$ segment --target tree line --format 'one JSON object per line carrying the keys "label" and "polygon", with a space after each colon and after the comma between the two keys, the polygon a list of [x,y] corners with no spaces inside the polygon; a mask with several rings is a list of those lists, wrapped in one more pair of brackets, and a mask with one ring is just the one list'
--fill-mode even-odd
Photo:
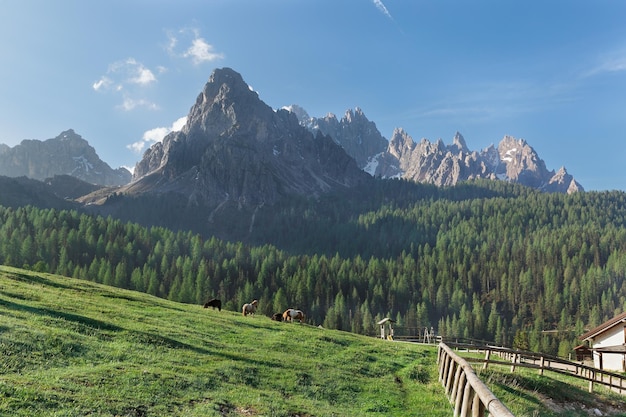
{"label": "tree line", "polygon": [[188,231],[175,231],[162,227],[149,227],[108,217],[87,215],[77,211],[0,206],[0,263],[59,274],[140,291],[179,302],[201,304],[211,297],[221,298],[225,309],[238,311],[242,304],[258,298],[259,312],[268,316],[292,306],[306,311],[309,323],[369,335],[377,334],[376,322],[386,316],[396,320],[396,334],[416,334],[432,326],[442,336],[476,338],[566,356],[578,342],[577,336],[626,309],[626,194],[622,192],[589,192],[570,195],[542,193],[504,183],[481,181],[443,189],[411,185],[401,181],[379,181],[367,198],[329,196],[314,203],[302,202],[258,213],[263,225],[252,238],[274,237],[272,244],[230,242]]}

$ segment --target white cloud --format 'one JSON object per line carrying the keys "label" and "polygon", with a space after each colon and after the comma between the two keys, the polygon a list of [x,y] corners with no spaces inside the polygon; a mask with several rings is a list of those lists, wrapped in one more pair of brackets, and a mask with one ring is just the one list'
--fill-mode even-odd
{"label": "white cloud", "polygon": [[131,84],[135,84],[145,86],[157,81],[157,79],[153,72],[135,59],[131,57],[123,61],[117,61],[110,65],[107,74],[111,75],[118,79],[118,85]]}
{"label": "white cloud", "polygon": [[[123,60],[117,61],[109,65],[106,73],[97,81],[92,84],[92,88],[98,92],[109,92],[122,95],[123,102],[116,107],[129,111],[138,108],[145,108],[154,110],[159,108],[156,104],[142,97],[146,87],[150,86],[158,81],[155,73],[133,57]],[[157,67],[157,72],[162,73],[167,70],[163,67]]]}
{"label": "white cloud", "polygon": [[187,121],[187,116],[185,116],[178,119],[172,124],[171,131],[180,131],[185,125]]}
{"label": "white cloud", "polygon": [[134,173],[135,166],[129,166],[123,165],[122,168],[126,168],[131,174],[135,174]]}
{"label": "white cloud", "polygon": [[202,38],[197,38],[193,40],[192,45],[183,56],[186,57],[191,57],[194,63],[197,64],[214,61],[223,58],[222,54],[214,52],[213,46],[209,44]]}
{"label": "white cloud", "polygon": [[[185,28],[178,31],[177,34],[168,33],[168,44],[166,48],[169,53],[174,56],[186,58],[190,58],[196,65],[208,62],[216,61],[224,58],[223,54],[215,51],[214,47],[201,37],[199,31],[196,29]],[[184,51],[181,51],[185,46],[180,47],[181,44],[188,45]]]}
{"label": "white cloud", "polygon": [[109,78],[105,76],[104,76],[99,79],[101,80],[96,81],[92,86],[95,91],[98,91],[107,89],[114,82]]}
{"label": "white cloud", "polygon": [[159,106],[152,102],[148,100],[144,99],[136,99],[129,97],[124,97],[123,103],[119,107],[126,111],[130,111],[140,107],[146,108],[152,110],[158,110]]}
{"label": "white cloud", "polygon": [[179,131],[183,128],[187,121],[187,117],[185,116],[174,121],[170,127],[158,127],[147,131],[143,133],[142,140],[132,143],[126,147],[136,153],[141,153],[145,148],[150,146],[154,143],[161,142],[166,135],[172,132]]}
{"label": "white cloud", "polygon": [[144,67],[137,68],[137,73],[135,77],[130,78],[130,82],[137,84],[143,85],[147,85],[151,83],[156,81],[156,78],[152,72],[148,69]]}
{"label": "white cloud", "polygon": [[393,19],[391,15],[386,7],[383,3],[382,0],[373,0],[373,2],[378,9],[385,15],[389,18],[392,19]]}

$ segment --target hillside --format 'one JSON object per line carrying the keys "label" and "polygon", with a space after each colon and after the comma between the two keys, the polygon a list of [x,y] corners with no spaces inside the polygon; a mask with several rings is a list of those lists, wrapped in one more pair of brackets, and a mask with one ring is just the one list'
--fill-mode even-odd
{"label": "hillside", "polygon": [[147,295],[60,276],[34,273],[2,266],[0,270],[0,352],[1,357],[0,415],[23,416],[65,415],[118,416],[398,416],[413,415],[448,416],[451,410],[436,377],[436,350],[432,347],[386,342],[378,339],[305,325],[274,322],[262,315],[244,317],[239,313],[171,302]]}
{"label": "hillside", "polygon": [[[310,324],[367,335],[376,335],[375,322],[386,316],[397,320],[397,335],[411,335],[430,326],[441,336],[474,337],[510,347],[518,334],[528,333],[529,349],[567,357],[585,329],[599,325],[625,306],[626,224],[626,193],[543,194],[517,185],[484,181],[442,189],[400,181],[375,181],[371,199],[365,202],[349,194],[329,196],[314,204],[292,205],[273,212],[258,210],[253,241],[273,233],[273,244],[252,245],[204,237],[190,231],[143,227],[137,224],[65,210],[43,210],[30,207],[0,208],[0,264],[69,276],[146,293],[179,302],[198,304],[209,294],[223,298],[225,310],[237,311],[243,303],[258,297],[264,315],[272,315],[275,306],[297,305],[307,310]],[[232,222],[242,229],[248,225]]]}

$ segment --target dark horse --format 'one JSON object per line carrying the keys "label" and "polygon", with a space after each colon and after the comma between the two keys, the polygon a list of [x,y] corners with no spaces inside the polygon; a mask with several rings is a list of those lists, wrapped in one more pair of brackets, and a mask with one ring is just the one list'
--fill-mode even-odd
{"label": "dark horse", "polygon": [[212,307],[213,309],[218,308],[219,311],[221,311],[221,300],[215,298],[208,301],[204,304],[204,308]]}

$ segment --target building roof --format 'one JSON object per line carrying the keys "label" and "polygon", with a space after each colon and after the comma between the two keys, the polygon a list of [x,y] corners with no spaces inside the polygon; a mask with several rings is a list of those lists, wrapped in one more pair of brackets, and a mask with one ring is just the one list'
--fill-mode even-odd
{"label": "building roof", "polygon": [[622,343],[622,345],[609,346],[601,348],[597,348],[593,349],[594,351],[604,353],[626,353],[626,345]]}
{"label": "building roof", "polygon": [[616,316],[595,328],[580,336],[580,340],[587,340],[592,339],[598,335],[608,330],[618,324],[626,321],[626,312]]}

